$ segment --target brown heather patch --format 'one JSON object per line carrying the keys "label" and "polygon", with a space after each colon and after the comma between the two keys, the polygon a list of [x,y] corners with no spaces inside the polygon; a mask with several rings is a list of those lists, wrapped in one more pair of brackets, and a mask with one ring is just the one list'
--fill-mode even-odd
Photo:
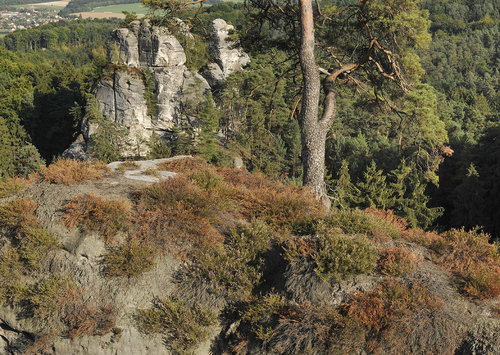
{"label": "brown heather patch", "polygon": [[35,211],[39,204],[30,199],[20,198],[8,203],[0,206],[0,226],[7,227],[14,231],[19,238],[22,229],[37,226],[37,218],[35,214]]}
{"label": "brown heather patch", "polygon": [[495,314],[500,317],[500,302],[498,302],[493,308],[493,310],[494,314]]}
{"label": "brown heather patch", "polygon": [[293,232],[300,234],[307,234],[311,232],[314,224],[326,214],[323,207],[319,204],[311,193],[294,185],[285,185],[269,181],[261,174],[250,174],[246,170],[230,169],[219,169],[218,172],[224,179],[225,184],[224,189],[224,193],[226,197],[236,202],[239,206],[239,212],[245,220],[260,219],[272,226],[281,230],[289,229]]}
{"label": "brown heather patch", "polygon": [[148,209],[140,208],[135,216],[131,229],[131,235],[143,245],[152,248],[158,248],[163,253],[171,253],[183,260],[192,248],[203,248],[207,246],[222,243],[223,239],[222,235],[214,227],[207,218],[201,217],[192,211],[189,207],[182,203],[177,203],[173,206],[169,206],[161,208]]}
{"label": "brown heather patch", "polygon": [[392,248],[388,249],[383,249],[379,251],[378,269],[381,273],[385,275],[396,276],[401,276],[405,274],[412,273],[415,269],[415,265],[417,261],[416,255],[412,252],[404,248]]}
{"label": "brown heather patch", "polygon": [[476,230],[467,231],[463,229],[453,229],[441,234],[431,231],[427,232],[417,228],[407,228],[404,220],[393,216],[391,212],[387,212],[376,210],[370,210],[370,213],[380,216],[401,230],[402,239],[428,248],[433,257],[433,261],[443,268],[452,272],[457,278],[456,284],[460,290],[470,297],[484,300],[500,296],[500,254],[497,246],[489,242],[489,236]]}
{"label": "brown heather patch", "polygon": [[[420,325],[429,321],[442,309],[443,300],[431,293],[424,285],[417,283],[409,285],[389,279],[377,287],[374,291],[355,294],[349,302],[343,306],[345,315],[350,319],[363,325],[366,332],[366,342],[365,349],[371,353],[384,353],[384,347],[391,353],[396,353],[407,346],[408,335],[431,339],[432,334],[424,334],[432,330]],[[440,338],[431,340],[442,346]],[[415,334],[416,330],[422,334]]]}
{"label": "brown heather patch", "polygon": [[430,313],[438,311],[442,308],[443,303],[441,299],[434,295],[424,286],[417,283],[410,286],[405,285],[404,283],[389,279],[378,286],[374,291],[368,292],[359,292],[354,295],[349,303],[345,305],[346,315],[359,321],[370,329],[378,332],[389,327],[392,327],[402,322],[404,318],[416,312],[425,312]]}
{"label": "brown heather patch", "polygon": [[443,238],[439,233],[432,231],[425,231],[419,228],[410,228],[402,231],[402,239],[415,244],[424,246],[427,248],[438,248],[443,242]]}
{"label": "brown heather patch", "polygon": [[203,190],[195,184],[186,176],[177,176],[177,177],[151,185],[135,193],[134,198],[137,205],[131,232],[132,236],[146,246],[159,247],[165,252],[170,251],[181,254],[177,256],[185,257],[184,252],[193,247],[199,248],[205,246],[214,245],[223,241],[223,237],[214,226],[219,223],[223,223],[220,213],[225,207],[225,200],[219,196],[218,191],[212,190]]}
{"label": "brown heather patch", "polygon": [[404,218],[394,215],[393,211],[391,210],[384,210],[378,209],[371,207],[365,209],[366,214],[367,213],[375,216],[382,220],[383,220],[395,226],[402,231],[406,230],[408,228],[409,224]]}
{"label": "brown heather patch", "polygon": [[454,273],[458,278],[458,284],[461,290],[470,296],[481,299],[487,299],[497,297],[500,293],[500,254],[496,245],[489,243],[489,235],[473,230],[467,232],[463,229],[453,229],[442,234],[442,241],[436,244],[432,247],[436,255],[435,259],[437,263]]}
{"label": "brown heather patch", "polygon": [[84,296],[82,289],[74,288],[67,291],[63,300],[61,300],[62,320],[67,327],[66,332],[68,338],[73,339],[84,336],[101,336],[109,333],[115,324],[116,309],[112,306],[108,305],[98,304],[94,301]]}
{"label": "brown heather patch", "polygon": [[61,219],[62,223],[69,228],[78,227],[83,231],[87,232],[91,231],[98,232],[108,243],[118,232],[127,232],[130,216],[130,204],[121,200],[108,200],[98,196],[90,194],[79,195],[75,197],[64,206],[65,215]]}
{"label": "brown heather patch", "polygon": [[100,162],[80,161],[69,159],[62,159],[40,170],[40,174],[45,182],[59,184],[70,185],[81,184],[102,178],[104,174],[110,171],[110,168],[104,163]]}
{"label": "brown heather patch", "polygon": [[181,173],[186,173],[195,170],[202,170],[213,169],[204,159],[197,157],[187,157],[185,158],[177,159],[170,161],[168,161],[158,164],[157,167],[158,170],[171,171]]}

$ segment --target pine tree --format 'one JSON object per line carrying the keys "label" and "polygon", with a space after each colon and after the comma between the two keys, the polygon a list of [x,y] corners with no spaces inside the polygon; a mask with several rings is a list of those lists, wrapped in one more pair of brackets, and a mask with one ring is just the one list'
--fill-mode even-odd
{"label": "pine tree", "polygon": [[201,131],[199,135],[199,141],[196,148],[196,151],[207,160],[214,163],[217,161],[217,134],[219,127],[219,123],[221,116],[221,112],[216,106],[211,94],[209,93],[206,98],[205,104],[200,114],[199,118],[201,122]]}
{"label": "pine tree", "polygon": [[352,207],[357,204],[361,201],[360,196],[360,191],[351,181],[348,164],[346,160],[342,160],[341,166],[338,179],[334,180],[333,187],[333,194],[334,198],[333,203],[333,207],[339,207],[343,209],[347,208]]}
{"label": "pine tree", "polygon": [[361,196],[365,199],[363,203],[364,207],[373,207],[385,209],[390,205],[391,193],[387,185],[386,178],[382,170],[378,170],[375,162],[373,160],[364,173],[364,181],[359,182],[357,186],[361,192]]}
{"label": "pine tree", "polygon": [[172,152],[168,144],[158,137],[158,135],[154,132],[153,132],[150,139],[148,143],[149,148],[148,159],[154,159],[167,158],[172,156]]}

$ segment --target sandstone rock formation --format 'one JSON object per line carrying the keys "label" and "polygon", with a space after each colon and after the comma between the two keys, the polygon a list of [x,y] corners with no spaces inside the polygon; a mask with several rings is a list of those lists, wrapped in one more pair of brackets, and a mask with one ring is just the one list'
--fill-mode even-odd
{"label": "sandstone rock formation", "polygon": [[[148,147],[146,143],[154,132],[161,138],[168,139],[171,135],[174,127],[184,124],[196,125],[197,109],[208,91],[220,85],[230,73],[240,69],[249,62],[249,56],[236,46],[237,42],[226,39],[232,26],[219,19],[213,21],[210,39],[210,51],[215,62],[208,65],[206,79],[198,73],[190,71],[186,66],[186,54],[178,39],[165,27],[152,26],[149,20],[131,22],[127,28],[120,28],[113,32],[108,45],[108,55],[111,63],[110,70],[97,84],[95,94],[104,119],[108,121],[117,123],[128,130],[128,146],[122,154],[126,156],[147,155]],[[82,132],[85,142],[75,142],[62,156],[82,159],[86,157],[82,152],[89,150],[88,144],[90,137],[98,129],[98,124],[85,118],[82,124]],[[145,73],[151,76],[154,83],[154,102],[147,103],[146,98],[152,89],[145,86]],[[192,37],[187,27],[181,25],[180,35]],[[156,110],[151,110],[151,106],[155,106]]]}
{"label": "sandstone rock formation", "polygon": [[219,85],[232,73],[241,69],[250,62],[250,58],[240,47],[237,39],[231,38],[231,33],[234,29],[234,26],[228,24],[222,19],[216,19],[212,22],[212,26],[210,32],[210,52],[213,62],[208,64],[207,69],[203,74],[212,87],[215,87]]}

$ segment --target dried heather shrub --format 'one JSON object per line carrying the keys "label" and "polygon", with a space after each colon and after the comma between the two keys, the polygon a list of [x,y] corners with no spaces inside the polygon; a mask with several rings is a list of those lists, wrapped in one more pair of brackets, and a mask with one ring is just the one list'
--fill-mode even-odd
{"label": "dried heather shrub", "polygon": [[415,266],[417,259],[414,253],[404,248],[391,248],[389,249],[384,249],[379,251],[378,269],[381,273],[385,275],[396,276],[401,276],[405,274],[411,273],[415,270]]}
{"label": "dried heather shrub", "polygon": [[61,220],[68,228],[77,227],[84,231],[94,231],[99,233],[106,241],[110,241],[114,236],[120,232],[127,232],[129,225],[130,211],[131,207],[126,201],[118,200],[108,200],[90,193],[89,194],[79,195],[75,197],[68,203],[64,207],[65,214]]}
{"label": "dried heather shrub", "polygon": [[70,185],[81,184],[102,178],[107,171],[108,173],[111,169],[104,163],[96,161],[80,161],[69,159],[62,159],[39,171],[44,182],[59,184]]}

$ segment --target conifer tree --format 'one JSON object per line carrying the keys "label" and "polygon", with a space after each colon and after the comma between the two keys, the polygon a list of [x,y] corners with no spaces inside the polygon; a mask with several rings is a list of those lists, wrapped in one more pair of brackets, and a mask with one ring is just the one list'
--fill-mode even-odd
{"label": "conifer tree", "polygon": [[361,201],[360,196],[360,190],[351,182],[351,178],[349,172],[349,168],[347,160],[342,160],[341,166],[338,179],[335,180],[333,186],[333,207],[339,207],[343,209],[351,207],[357,205]]}
{"label": "conifer tree", "polygon": [[209,93],[206,98],[203,108],[199,116],[201,130],[199,136],[199,141],[196,148],[197,152],[206,159],[211,162],[217,162],[217,134],[219,127],[219,123],[221,116],[221,112],[216,106],[211,94]]}
{"label": "conifer tree", "polygon": [[383,171],[378,169],[374,160],[367,168],[364,174],[364,181],[359,182],[357,186],[361,192],[361,195],[364,199],[364,207],[373,207],[385,209],[390,205],[391,193],[386,181],[386,177],[383,173]]}

